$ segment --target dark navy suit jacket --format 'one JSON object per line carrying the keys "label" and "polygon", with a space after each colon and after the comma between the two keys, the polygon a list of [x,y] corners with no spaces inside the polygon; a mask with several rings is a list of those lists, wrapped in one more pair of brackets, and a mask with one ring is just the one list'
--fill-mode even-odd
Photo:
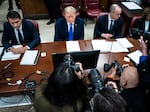
{"label": "dark navy suit jacket", "polygon": [[123,20],[120,16],[119,19],[114,21],[113,29],[111,33],[108,29],[108,15],[102,15],[104,16],[100,16],[97,21],[95,25],[94,32],[94,38],[101,38],[101,34],[104,33],[109,33],[113,34],[114,37],[112,38],[116,38],[121,37],[122,26]]}
{"label": "dark navy suit jacket", "polygon": [[[61,18],[56,21],[55,28],[55,32],[54,41],[67,41],[69,40],[68,31],[68,27],[66,19],[64,17],[62,18]],[[81,18],[77,17],[76,17],[74,25],[74,27],[73,40],[84,40],[84,22]]]}
{"label": "dark navy suit jacket", "polygon": [[[34,26],[32,22],[27,21],[23,19],[22,22],[22,27],[24,38],[24,43],[28,45],[27,46],[31,47],[29,48],[32,49],[37,45],[40,43],[40,39],[39,35]],[[18,43],[15,35],[14,28],[9,24],[11,23],[8,22],[4,23],[4,30],[2,38],[2,43],[5,49],[7,49],[13,45],[17,45]]]}
{"label": "dark navy suit jacket", "polygon": [[[137,19],[135,22],[134,26],[132,27],[137,28],[140,30],[143,31],[145,30],[145,19],[143,18],[139,18],[141,19]],[[148,32],[150,32],[150,27],[149,30]]]}

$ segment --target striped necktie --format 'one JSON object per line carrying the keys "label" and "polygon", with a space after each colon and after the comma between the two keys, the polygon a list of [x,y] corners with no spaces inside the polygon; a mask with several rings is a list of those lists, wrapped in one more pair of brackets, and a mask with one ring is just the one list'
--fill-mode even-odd
{"label": "striped necktie", "polygon": [[21,45],[23,42],[23,38],[21,34],[19,28],[18,31],[18,37]]}
{"label": "striped necktie", "polygon": [[112,31],[113,27],[113,20],[111,20],[111,22],[110,26],[109,31]]}

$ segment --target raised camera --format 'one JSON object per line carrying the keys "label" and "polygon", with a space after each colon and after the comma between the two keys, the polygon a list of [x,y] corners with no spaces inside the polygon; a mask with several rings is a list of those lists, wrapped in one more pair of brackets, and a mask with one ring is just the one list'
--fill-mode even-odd
{"label": "raised camera", "polygon": [[79,72],[80,70],[80,68],[78,64],[75,64],[74,60],[73,62],[73,57],[69,54],[68,54],[64,56],[64,62],[67,63],[69,63],[67,64],[75,70],[73,71],[75,71]]}

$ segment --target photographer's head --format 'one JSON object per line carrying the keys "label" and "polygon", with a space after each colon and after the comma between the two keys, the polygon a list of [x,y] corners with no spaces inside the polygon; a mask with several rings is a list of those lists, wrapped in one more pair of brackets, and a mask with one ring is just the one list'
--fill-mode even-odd
{"label": "photographer's head", "polygon": [[109,88],[103,88],[100,92],[95,94],[92,100],[93,112],[126,112],[126,103],[124,99],[117,93],[113,90]]}
{"label": "photographer's head", "polygon": [[86,93],[86,89],[87,89],[85,85],[82,80],[78,78],[78,76],[75,72],[73,68],[66,63],[61,63],[54,71],[51,75],[49,79],[48,80],[48,86],[46,88],[44,93],[46,97],[47,97],[50,102],[52,102],[57,105],[62,106],[66,103],[67,104],[71,104],[71,105],[75,103],[77,99],[85,95]]}
{"label": "photographer's head", "polygon": [[144,10],[143,15],[142,15],[145,20],[150,21],[150,7],[146,7]]}
{"label": "photographer's head", "polygon": [[124,89],[137,87],[137,86],[139,82],[139,77],[138,72],[136,67],[134,67],[128,66],[130,67],[126,67],[122,73],[120,79],[120,83],[121,85]]}

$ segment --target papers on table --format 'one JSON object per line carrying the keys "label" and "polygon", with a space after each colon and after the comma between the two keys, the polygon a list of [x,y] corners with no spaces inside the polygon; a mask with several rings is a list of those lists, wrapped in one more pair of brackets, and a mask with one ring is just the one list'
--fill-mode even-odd
{"label": "papers on table", "polygon": [[66,45],[67,51],[68,52],[80,51],[80,49],[79,42],[77,41],[66,41]]}
{"label": "papers on table", "polygon": [[[3,55],[1,59],[1,61],[13,60],[17,59],[22,55],[20,54],[15,54],[9,51],[7,51],[5,50]],[[22,47],[22,45],[15,45],[11,47],[17,48]]]}
{"label": "papers on table", "polygon": [[139,60],[141,55],[142,57],[142,52],[139,50],[135,50],[137,51],[132,52],[127,55],[135,64],[139,64]]}
{"label": "papers on table", "polygon": [[141,11],[142,7],[141,7],[137,4],[133,2],[121,2],[124,6],[130,10],[139,10],[140,9]]}
{"label": "papers on table", "polygon": [[39,53],[40,54],[38,50],[26,50],[24,54],[22,59],[21,60],[20,65],[36,65],[39,57]]}
{"label": "papers on table", "polygon": [[123,47],[127,48],[129,48],[133,47],[133,44],[126,39],[128,38],[118,38],[117,40],[116,38],[117,42],[119,42]]}
{"label": "papers on table", "polygon": [[126,39],[124,38],[121,39],[115,39],[118,41],[113,41],[113,42],[105,40],[92,40],[92,45],[94,50],[101,50],[101,52],[115,52],[113,53],[122,52],[128,52],[128,49],[126,49],[134,46]]}

